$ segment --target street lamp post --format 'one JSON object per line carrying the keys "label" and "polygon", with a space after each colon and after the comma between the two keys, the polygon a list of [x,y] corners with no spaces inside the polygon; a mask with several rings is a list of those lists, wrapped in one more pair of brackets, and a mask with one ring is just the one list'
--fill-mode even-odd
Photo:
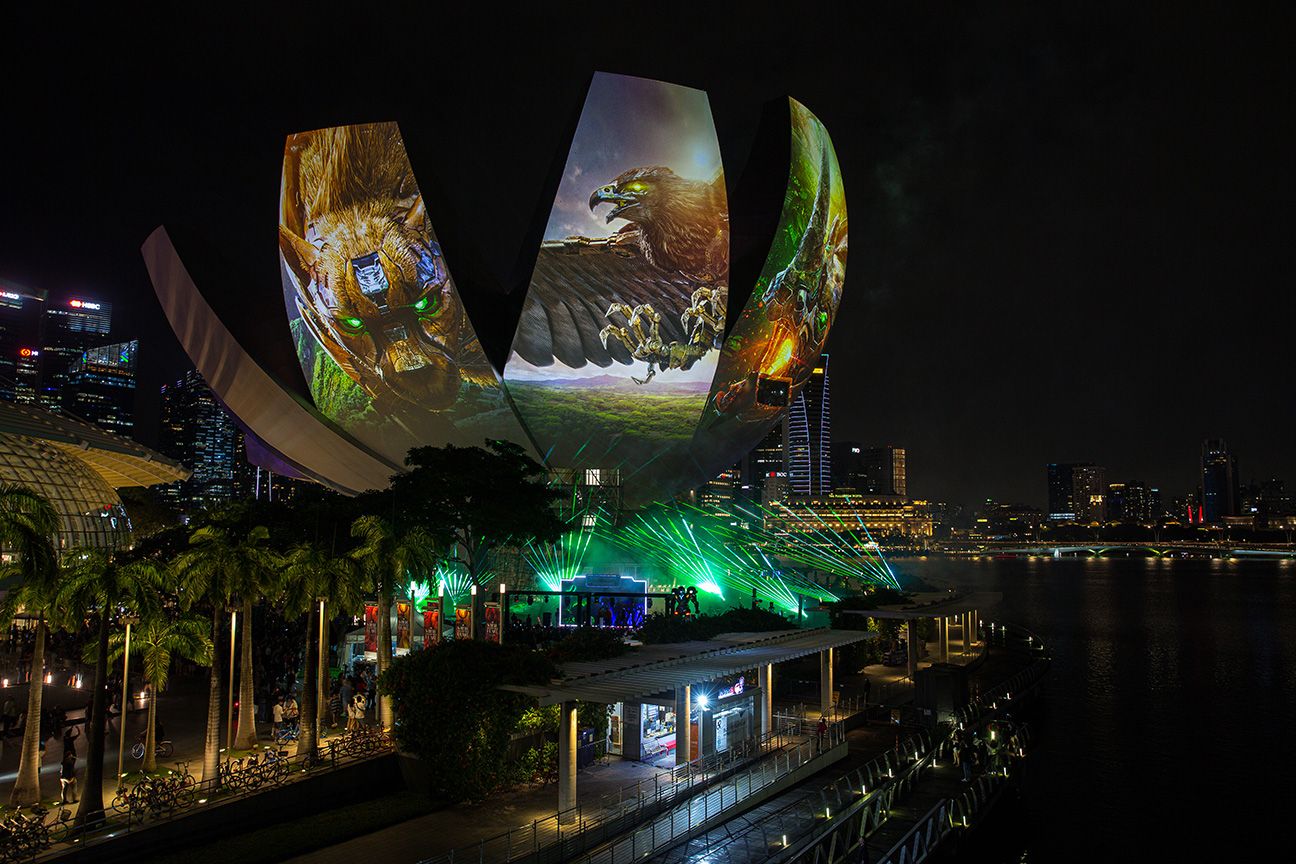
{"label": "street lamp post", "polygon": [[117,770],[118,788],[121,789],[122,785],[125,734],[125,726],[130,688],[129,681],[129,664],[131,633],[131,626],[139,622],[138,617],[123,617],[122,622],[126,624],[124,658],[122,707],[120,725],[119,748]]}
{"label": "street lamp post", "polygon": [[228,693],[229,719],[227,727],[227,753],[232,750],[232,738],[235,720],[233,692],[235,652],[235,632],[237,611],[231,607],[230,612],[231,616]]}

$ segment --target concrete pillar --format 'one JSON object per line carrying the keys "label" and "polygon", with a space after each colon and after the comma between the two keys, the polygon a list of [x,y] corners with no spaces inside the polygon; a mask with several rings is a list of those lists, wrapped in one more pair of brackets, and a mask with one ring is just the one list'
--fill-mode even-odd
{"label": "concrete pillar", "polygon": [[691,742],[691,685],[684,685],[676,688],[675,711],[676,716],[675,729],[676,740],[675,763],[677,767],[687,764],[690,760]]}
{"label": "concrete pillar", "polygon": [[[576,806],[576,797],[577,711],[577,701],[566,701],[561,703],[558,739],[558,776],[559,796],[558,809],[561,814],[571,810]],[[563,823],[575,821],[576,815],[574,811],[562,817]]]}
{"label": "concrete pillar", "polygon": [[979,641],[977,637],[977,632],[979,625],[978,614],[976,610],[971,610],[967,613],[968,627],[965,639],[967,645],[972,645]]}
{"label": "concrete pillar", "polygon": [[938,656],[940,663],[948,662],[949,658],[949,619],[944,617],[936,619],[937,627],[938,649]]}
{"label": "concrete pillar", "polygon": [[827,648],[820,652],[821,662],[821,714],[828,719],[832,713],[834,684],[833,679],[833,648]]}
{"label": "concrete pillar", "polygon": [[964,652],[968,651],[975,640],[973,636],[972,621],[972,611],[963,613],[962,618],[963,640]]}
{"label": "concrete pillar", "polygon": [[761,693],[761,709],[760,730],[762,735],[771,732],[773,728],[772,709],[772,664],[759,666],[758,675],[758,680]]}
{"label": "concrete pillar", "polygon": [[908,675],[912,680],[916,675],[919,655],[918,638],[915,619],[910,619],[906,626],[908,655]]}

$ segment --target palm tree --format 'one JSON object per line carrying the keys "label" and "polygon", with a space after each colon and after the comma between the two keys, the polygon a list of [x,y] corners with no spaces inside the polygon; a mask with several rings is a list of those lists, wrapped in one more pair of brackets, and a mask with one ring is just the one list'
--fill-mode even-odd
{"label": "palm tree", "polygon": [[348,557],[334,557],[309,544],[302,544],[290,552],[283,575],[285,607],[289,615],[308,613],[306,650],[304,655],[305,673],[300,714],[298,753],[315,755],[317,744],[318,718],[322,712],[328,652],[327,635],[320,630],[320,623],[326,619],[325,608],[331,595],[340,608],[352,609],[360,604],[362,589],[362,573],[355,561]]}
{"label": "palm tree", "polygon": [[[361,544],[349,554],[359,565],[378,598],[378,633],[377,660],[378,674],[382,674],[391,663],[390,612],[396,586],[407,583],[412,579],[421,580],[436,569],[436,543],[431,534],[417,527],[398,535],[389,523],[377,517],[363,515],[352,524],[351,535],[361,540]],[[388,695],[382,691],[379,706],[379,714],[383,728],[391,728],[394,719],[392,703]]]}
{"label": "palm tree", "polygon": [[77,624],[84,618],[97,613],[99,618],[98,632],[93,654],[95,687],[86,729],[88,750],[84,789],[76,815],[76,824],[98,821],[103,815],[102,785],[108,703],[109,637],[113,622],[122,610],[147,613],[157,604],[157,590],[164,582],[163,570],[154,562],[146,559],[132,560],[130,555],[97,548],[75,550],[66,557],[55,606]]}
{"label": "palm tree", "polygon": [[[180,582],[182,608],[187,610],[196,602],[206,602],[212,607],[212,639],[214,643],[219,629],[222,612],[237,598],[242,602],[243,622],[240,694],[239,737],[234,746],[247,750],[257,743],[253,714],[253,683],[250,618],[252,602],[262,589],[273,583],[273,576],[279,568],[279,556],[266,546],[270,532],[263,526],[255,526],[241,542],[232,542],[222,527],[206,526],[196,530],[190,537],[191,549],[178,557],[173,565]],[[209,670],[208,722],[204,755],[203,782],[214,788],[218,783],[220,704],[219,677],[214,658]]]}
{"label": "palm tree", "polygon": [[53,537],[60,524],[59,514],[47,499],[29,487],[15,484],[0,485],[0,546],[13,553],[13,561],[5,567],[5,575],[20,578],[21,584],[9,594],[0,613],[9,621],[19,609],[35,610],[38,616],[29,687],[27,713],[18,775],[10,799],[11,807],[27,806],[39,800],[39,751],[44,672],[44,644],[47,633],[46,613],[51,607],[58,576],[58,564]]}
{"label": "palm tree", "polygon": [[[146,680],[150,683],[152,692],[149,703],[143,771],[149,773],[156,771],[156,741],[155,736],[157,696],[166,685],[172,655],[176,653],[201,665],[212,665],[214,644],[207,634],[209,627],[207,620],[195,615],[178,615],[167,609],[156,609],[146,616],[131,642],[131,651],[142,655]],[[110,659],[114,660],[124,654],[125,633],[115,631],[110,638]]]}

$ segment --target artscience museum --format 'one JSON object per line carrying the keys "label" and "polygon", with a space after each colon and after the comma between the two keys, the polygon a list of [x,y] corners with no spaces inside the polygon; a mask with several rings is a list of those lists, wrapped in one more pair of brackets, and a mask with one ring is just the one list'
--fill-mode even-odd
{"label": "artscience museum", "polygon": [[347,494],[384,486],[414,445],[480,445],[486,438],[514,441],[551,468],[616,471],[627,506],[643,505],[704,483],[740,458],[782,419],[813,371],[836,314],[845,277],[847,221],[843,183],[829,134],[809,110],[792,99],[765,106],[753,150],[738,177],[726,173],[706,93],[658,81],[601,73],[592,77],[561,174],[534,205],[536,234],[529,270],[512,284],[485,284],[475,277],[464,226],[436,218],[456,211],[437,186],[420,187],[398,120],[301,131],[286,138],[282,167],[277,234],[279,281],[267,271],[261,315],[273,318],[280,360],[291,353],[301,375],[237,336],[208,300],[224,288],[221,274],[163,225],[142,248],[153,284],[174,330],[212,390],[245,430],[253,463],[281,474],[314,480]]}

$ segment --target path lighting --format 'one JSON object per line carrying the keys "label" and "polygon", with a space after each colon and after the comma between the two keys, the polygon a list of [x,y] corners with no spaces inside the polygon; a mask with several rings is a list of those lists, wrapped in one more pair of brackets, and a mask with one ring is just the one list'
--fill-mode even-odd
{"label": "path lighting", "polygon": [[45,684],[52,684],[52,673],[47,672],[45,676]]}
{"label": "path lighting", "polygon": [[708,700],[705,694],[699,694],[696,701],[697,706],[701,709],[706,709],[708,705]]}

